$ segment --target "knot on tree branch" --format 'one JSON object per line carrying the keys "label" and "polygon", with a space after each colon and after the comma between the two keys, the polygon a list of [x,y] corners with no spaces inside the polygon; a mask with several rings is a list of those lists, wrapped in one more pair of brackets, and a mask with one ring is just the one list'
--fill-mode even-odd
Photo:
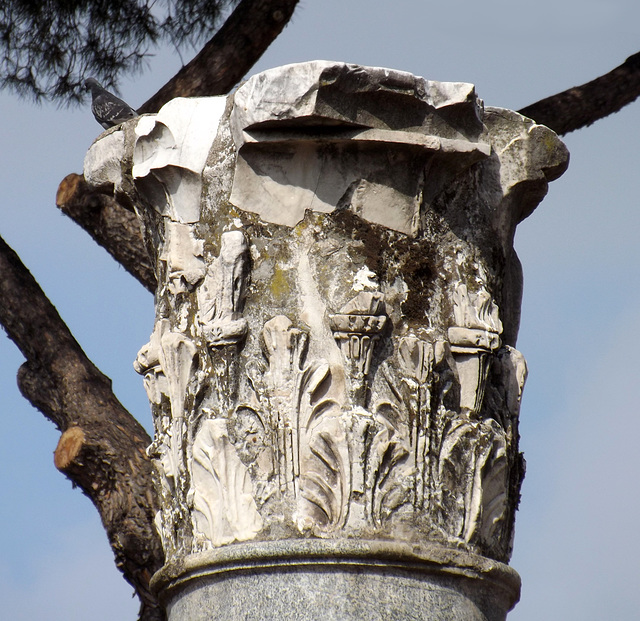
{"label": "knot on tree branch", "polygon": [[81,428],[77,426],[72,426],[63,433],[60,438],[56,449],[54,453],[54,464],[58,470],[65,472],[75,460],[80,453],[85,440],[85,435]]}

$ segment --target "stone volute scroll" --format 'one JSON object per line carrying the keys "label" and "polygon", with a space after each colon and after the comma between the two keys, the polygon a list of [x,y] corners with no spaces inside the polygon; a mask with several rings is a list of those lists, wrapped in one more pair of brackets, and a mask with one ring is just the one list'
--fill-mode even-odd
{"label": "stone volute scroll", "polygon": [[108,130],[95,141],[85,159],[85,178],[91,185],[127,198],[138,214],[147,246],[155,261],[157,281],[155,327],[133,366],[144,378],[156,434],[148,452],[155,462],[161,507],[156,519],[167,562],[152,581],[172,621],[204,619],[504,619],[519,598],[519,575],[508,566],[525,463],[518,447],[518,414],[528,368],[516,348],[523,274],[512,244],[517,224],[532,212],[568,164],[568,151],[552,131],[512,111],[484,106],[471,84],[434,82],[399,71],[315,60],[256,74],[228,97],[173,100],[160,110]]}

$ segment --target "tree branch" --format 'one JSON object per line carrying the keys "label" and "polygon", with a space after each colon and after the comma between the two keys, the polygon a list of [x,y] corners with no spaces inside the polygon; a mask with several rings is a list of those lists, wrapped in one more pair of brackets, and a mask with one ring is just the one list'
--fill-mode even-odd
{"label": "tree branch", "polygon": [[210,96],[226,94],[245,76],[283,29],[292,17],[299,0],[242,0],[212,39],[206,43],[202,50],[153,96],[139,108],[139,113],[156,112],[166,103],[176,97]]}
{"label": "tree branch", "polygon": [[137,216],[119,204],[113,196],[100,193],[89,187],[81,175],[71,173],[64,178],[60,184],[56,195],[56,205],[86,231],[102,247],[146,288],[153,293],[156,286],[156,279],[150,257],[144,245]]}
{"label": "tree branch", "polygon": [[587,83],[567,90],[539,101],[518,111],[540,124],[546,125],[560,135],[588,126],[601,119],[620,110],[640,96],[640,53],[636,53],[610,72]]}
{"label": "tree branch", "polygon": [[111,389],[111,381],[94,366],[77,343],[53,306],[13,250],[0,237],[0,322],[26,358],[18,374],[18,383],[23,395],[63,432],[55,453],[54,465],[88,496],[99,511],[119,568],[141,599],[140,620],[159,621],[164,618],[164,613],[149,589],[149,578],[163,563],[162,549],[153,521],[158,505],[152,482],[153,467],[145,452],[150,440],[145,431],[117,400]]}

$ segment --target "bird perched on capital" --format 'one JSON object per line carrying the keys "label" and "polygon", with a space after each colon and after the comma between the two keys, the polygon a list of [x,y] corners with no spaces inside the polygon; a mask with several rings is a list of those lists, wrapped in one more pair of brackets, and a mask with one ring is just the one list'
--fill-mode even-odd
{"label": "bird perched on capital", "polygon": [[92,103],[91,108],[95,118],[102,127],[106,129],[117,125],[129,119],[139,116],[139,114],[125,102],[102,87],[100,83],[93,78],[88,78],[85,82],[86,88],[90,90],[92,95]]}

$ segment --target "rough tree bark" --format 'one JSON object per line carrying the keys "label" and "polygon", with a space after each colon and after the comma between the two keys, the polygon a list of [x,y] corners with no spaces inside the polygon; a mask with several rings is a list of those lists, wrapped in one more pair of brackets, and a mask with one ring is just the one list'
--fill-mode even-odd
{"label": "rough tree bark", "polygon": [[590,125],[598,120],[616,112],[636,99],[640,96],[640,53],[636,53],[610,72],[587,83],[567,90],[539,101],[518,111],[523,115],[534,119],[537,123],[545,125],[562,135]]}
{"label": "rough tree bark", "polygon": [[135,589],[142,603],[140,619],[147,621],[164,619],[163,613],[149,589],[149,578],[164,562],[159,538],[153,527],[153,521],[158,505],[152,482],[152,465],[146,454],[150,439],[144,429],[122,406],[112,392],[111,381],[91,363],[33,277],[10,247],[0,237],[0,321],[27,360],[18,372],[18,385],[23,395],[62,431],[54,459],[56,467],[82,489],[98,509],[116,559],[116,564]]}
{"label": "rough tree bark", "polygon": [[121,206],[113,196],[91,191],[81,175],[71,173],[64,178],[60,184],[56,195],[56,205],[68,216],[85,229],[98,244],[107,250],[116,261],[122,265],[146,288],[153,293],[156,285],[156,279],[149,255],[144,245],[137,217],[134,213]]}

